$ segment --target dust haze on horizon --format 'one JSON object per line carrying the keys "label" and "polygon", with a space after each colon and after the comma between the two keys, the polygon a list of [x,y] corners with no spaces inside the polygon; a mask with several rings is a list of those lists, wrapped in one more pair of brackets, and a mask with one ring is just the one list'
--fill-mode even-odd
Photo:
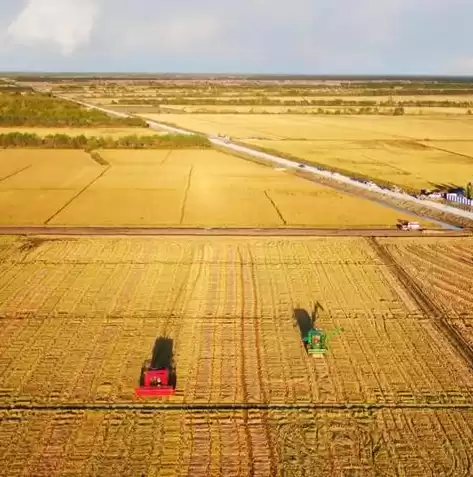
{"label": "dust haze on horizon", "polygon": [[0,6],[0,71],[95,71],[203,73],[207,72],[236,73],[427,75],[473,75],[473,43],[469,41],[473,4],[470,0],[304,0],[178,0],[171,2],[154,0],[17,0],[2,0]]}

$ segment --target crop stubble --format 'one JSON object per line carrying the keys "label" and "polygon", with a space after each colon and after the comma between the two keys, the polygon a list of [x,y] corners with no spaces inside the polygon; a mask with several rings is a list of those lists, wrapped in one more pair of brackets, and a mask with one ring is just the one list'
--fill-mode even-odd
{"label": "crop stubble", "polygon": [[473,320],[472,305],[473,301],[471,293],[473,285],[473,267],[472,240],[468,238],[459,238],[452,240],[430,239],[421,242],[410,239],[397,241],[386,239],[381,241],[393,257],[405,270],[411,278],[428,298],[432,301],[439,310],[448,324],[464,339],[469,347],[473,350]]}
{"label": "crop stubble", "polygon": [[[178,377],[177,393],[169,402],[184,403],[466,403],[473,392],[473,375],[449,343],[420,310],[363,239],[152,239],[104,239],[50,240],[29,248],[19,245],[3,259],[0,286],[2,388],[0,402],[60,403],[69,400],[85,403],[99,399],[108,402],[131,402],[142,360],[149,358],[155,338],[166,333],[174,340]],[[315,299],[324,306],[319,325],[327,329],[340,325],[346,330],[333,341],[331,353],[325,360],[310,359],[305,354],[293,316],[295,308],[309,309]]]}
{"label": "crop stubble", "polygon": [[[178,476],[312,475],[315,466],[321,475],[383,475],[422,476],[434,471],[463,476],[471,464],[472,416],[470,410],[432,409],[432,405],[471,404],[473,374],[415,303],[365,239],[130,238],[22,239],[2,237],[0,241],[0,409],[0,458],[4,464],[0,475],[16,476],[35,469],[35,475],[159,475]],[[133,395],[142,361],[149,358],[154,339],[165,334],[173,339],[178,378],[176,395],[163,401],[190,406],[189,410],[143,410]],[[341,324],[345,331],[334,340],[326,358],[312,359],[305,354],[292,315],[295,308],[309,309],[315,299],[322,304],[320,324],[325,330]],[[333,405],[367,404],[367,410],[271,410],[272,404],[308,405],[315,403]],[[202,404],[227,405],[268,403],[269,410],[197,412],[191,406]],[[467,256],[469,241],[447,239],[447,262]],[[112,405],[129,403],[129,410],[113,410]],[[92,410],[86,407],[91,403],[104,408]],[[421,409],[395,408],[420,405]]]}
{"label": "crop stubble", "polygon": [[[421,477],[435,473],[439,475],[467,475],[472,463],[473,416],[471,411],[439,411],[393,410],[386,409],[372,412],[271,412],[253,411],[249,412],[250,432],[245,433],[245,418],[242,411],[207,413],[173,411],[160,412],[140,411],[122,412],[113,410],[92,412],[85,411],[44,413],[0,411],[0,456],[3,464],[0,476],[14,477],[34,472],[37,477],[81,475],[166,476],[170,477],[188,475],[199,476],[311,476],[316,468],[317,475],[328,476],[356,475]],[[271,457],[272,441],[276,444]]]}

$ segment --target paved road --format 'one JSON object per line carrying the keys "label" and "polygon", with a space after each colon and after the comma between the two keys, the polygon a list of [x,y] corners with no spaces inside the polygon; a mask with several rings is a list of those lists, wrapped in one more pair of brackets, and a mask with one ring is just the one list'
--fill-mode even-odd
{"label": "paved road", "polygon": [[[428,200],[421,200],[407,194],[384,189],[378,186],[365,184],[338,173],[334,173],[311,166],[305,165],[303,171],[349,185],[359,189],[375,192],[382,196],[395,198],[399,200],[406,201],[425,207],[443,212],[456,216],[473,220],[473,213],[443,204]],[[250,147],[232,143],[231,141],[225,140],[211,135],[207,137],[213,144],[226,149],[241,153],[270,162],[276,165],[289,169],[299,169],[300,163],[274,155],[255,150]],[[145,121],[150,128],[158,130],[165,130],[169,132],[181,134],[192,135],[191,132],[154,121]],[[120,117],[134,117],[128,114],[114,111],[61,95],[60,98],[72,101],[87,107],[94,108],[109,114]]]}
{"label": "paved road", "polygon": [[44,235],[67,236],[194,236],[198,235],[203,236],[302,236],[308,237],[327,236],[363,236],[380,237],[389,236],[410,237],[414,236],[421,237],[428,237],[437,236],[446,237],[473,236],[473,233],[440,229],[421,232],[415,231],[410,232],[400,231],[396,229],[318,229],[296,228],[169,228],[127,227],[80,227],[58,226],[9,226],[0,228],[0,235]]}

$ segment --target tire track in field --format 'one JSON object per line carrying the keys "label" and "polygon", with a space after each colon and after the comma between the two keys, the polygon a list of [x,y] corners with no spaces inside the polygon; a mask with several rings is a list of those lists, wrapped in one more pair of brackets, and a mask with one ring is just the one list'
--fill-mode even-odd
{"label": "tire track in field", "polygon": [[0,182],[2,182],[21,173],[22,172],[32,167],[31,163],[30,165],[26,166],[25,167],[7,175],[3,177],[0,177]]}
{"label": "tire track in field", "polygon": [[161,161],[160,165],[163,165],[167,162],[171,155],[173,151],[172,148],[166,155],[162,161]]}
{"label": "tire track in field", "polygon": [[[261,354],[264,350],[261,335],[261,321],[252,319],[255,336],[256,352],[256,366],[260,388],[261,396],[264,403],[268,403],[268,399],[265,387],[262,370],[262,362],[263,360]],[[277,475],[277,469],[275,465],[277,453],[277,451],[271,436],[270,425],[265,415],[262,415],[261,418],[268,447],[269,461],[269,475],[273,477]],[[258,292],[256,284],[257,280],[255,268],[255,261],[249,246],[248,248],[248,252],[250,260],[250,266],[251,288],[253,292],[253,316],[255,316],[258,308]]]}
{"label": "tire track in field", "polygon": [[[237,248],[237,252],[240,268],[239,273],[241,293],[241,300],[242,306],[240,318],[240,328],[241,326],[240,341],[241,361],[240,368],[240,381],[244,402],[248,404],[248,390],[246,380],[245,346],[245,294],[244,271],[244,265],[242,252],[239,246]],[[244,408],[243,419],[244,429],[248,458],[248,466],[250,471],[250,475],[254,475],[254,454],[251,435],[249,427],[249,420],[248,409]]]}
{"label": "tire track in field", "polygon": [[180,225],[182,225],[184,219],[186,206],[187,206],[188,195],[191,185],[192,178],[194,167],[193,165],[192,165],[189,172],[187,184],[185,191],[184,196],[183,202],[181,208],[180,221]]}
{"label": "tire track in field", "polygon": [[423,311],[427,316],[432,318],[435,324],[439,330],[452,346],[455,351],[465,360],[469,367],[473,369],[473,350],[462,336],[444,319],[442,311],[438,307],[422,290],[419,285],[415,282],[400,264],[399,264],[387,249],[383,246],[373,237],[366,238],[366,240],[378,255],[381,260],[386,266],[395,276],[404,288],[406,292]]}
{"label": "tire track in field", "polygon": [[62,212],[75,200],[82,194],[86,191],[95,183],[100,179],[108,172],[111,167],[112,166],[108,166],[95,178],[88,184],[84,187],[75,195],[69,200],[57,211],[50,217],[44,222],[44,225],[47,225],[56,217]]}
{"label": "tire track in field", "polygon": [[287,222],[284,217],[282,213],[275,202],[270,196],[268,192],[268,191],[265,190],[264,193],[266,197],[271,204],[272,206],[275,210],[280,219],[284,225],[287,225]]}

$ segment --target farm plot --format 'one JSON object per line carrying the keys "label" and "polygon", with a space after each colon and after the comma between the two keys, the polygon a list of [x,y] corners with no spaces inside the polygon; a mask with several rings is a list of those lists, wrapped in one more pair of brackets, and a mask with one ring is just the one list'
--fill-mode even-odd
{"label": "farm plot", "polygon": [[473,161],[473,141],[463,140],[436,141],[435,141],[424,142],[424,144],[433,148],[437,148],[440,150],[448,151],[458,155],[462,155],[466,157],[471,159],[471,161],[467,161],[471,164]]}
{"label": "farm plot", "polygon": [[173,123],[188,129],[210,134],[225,134],[237,139],[249,139],[254,138],[280,140],[289,139],[327,139],[336,140],[349,139],[353,140],[364,139],[380,139],[393,138],[390,133],[379,133],[359,128],[352,128],[349,122],[338,124],[334,119],[326,120],[327,118],[296,115],[283,115],[253,114],[249,115],[241,114],[227,114],[223,115],[215,114],[144,114],[143,117],[153,120]]}
{"label": "farm plot", "polygon": [[473,121],[463,117],[454,119],[377,117],[319,117],[291,115],[199,114],[169,114],[157,115],[147,114],[150,118],[176,124],[194,130],[210,134],[224,134],[248,144],[267,149],[327,167],[364,175],[369,178],[381,180],[416,189],[431,188],[445,183],[463,186],[472,179],[471,168],[473,152],[470,139],[473,135]]}
{"label": "farm plot", "polygon": [[5,150],[0,152],[0,173],[11,172],[0,179],[0,225],[15,225],[19,224],[36,225],[43,224],[52,218],[55,214],[101,174],[104,168],[92,160],[90,156],[83,151],[33,150]]}
{"label": "farm plot", "polygon": [[473,254],[472,249],[473,241],[468,238],[443,239],[439,238],[430,238],[425,240],[405,239],[397,240],[382,239],[380,241],[395,259],[404,268],[443,312],[452,317],[459,317],[472,314],[473,297],[472,293],[473,281]]}
{"label": "farm plot", "polygon": [[201,114],[197,115],[187,114],[149,114],[145,116],[158,121],[171,122],[186,128],[210,134],[221,133],[239,139],[249,139],[253,138],[279,140],[291,139],[296,140],[330,140],[334,141],[345,140],[416,140],[421,141],[430,140],[470,140],[473,135],[473,120],[467,117],[453,118],[425,118],[378,116],[374,117],[366,116],[335,117],[290,115],[263,115],[227,114],[223,115]]}
{"label": "farm plot", "polygon": [[[177,393],[168,401],[189,404],[281,403],[296,404],[318,403],[419,404],[472,402],[473,374],[430,320],[418,308],[366,241],[359,239],[176,239],[96,239],[22,241],[4,258],[0,267],[0,373],[1,377],[0,404],[57,404],[67,402],[132,403],[142,362],[149,357],[155,340],[162,335],[173,339],[177,371]],[[301,343],[301,331],[308,313],[316,300],[320,305],[319,325],[327,331],[341,325],[345,331],[333,341],[330,354],[320,360],[308,357]]]}
{"label": "farm plot", "polygon": [[473,241],[469,239],[456,239],[448,240],[434,239],[426,241],[404,240],[396,242],[384,239],[382,243],[393,257],[408,273],[414,281],[443,314],[448,323],[465,341],[468,346],[473,349],[473,256],[472,249]]}
{"label": "farm plot", "polygon": [[329,188],[284,173],[276,170],[216,151],[199,150],[147,151],[110,151],[100,151],[101,157],[110,165],[103,175],[82,193],[51,221],[51,225],[74,225],[185,226],[286,227],[366,227],[393,226],[400,215],[397,211],[369,201],[346,195]]}
{"label": "farm plot", "polygon": [[165,468],[168,477],[223,475],[227,476],[312,475],[315,467],[318,475],[330,477],[349,474],[421,477],[435,473],[442,475],[467,475],[473,455],[471,446],[473,414],[469,411],[451,411],[381,410],[370,413],[344,412],[307,412],[223,411],[208,413],[177,411],[158,412],[139,410],[125,412],[115,411],[59,411],[42,413],[30,411],[0,411],[0,457],[4,463],[0,476],[14,477],[33,473],[39,477],[57,477],[71,475],[93,476],[114,476],[160,475]]}
{"label": "farm plot", "polygon": [[414,141],[405,140],[315,141],[310,140],[302,141],[246,140],[248,144],[252,145],[301,159],[314,164],[343,171],[348,174],[353,173],[360,174],[375,180],[387,181],[400,186],[416,189],[431,189],[443,184],[465,185],[468,181],[473,179],[472,170],[473,159],[457,154],[461,150],[467,153],[469,145],[473,157],[473,149],[471,143],[455,142],[442,143],[432,142],[419,143]]}
{"label": "farm plot", "polygon": [[365,116],[354,116],[356,117],[332,118],[327,120],[335,126],[346,127],[360,131],[371,132],[388,136],[392,136],[402,139],[412,139],[422,141],[429,140],[471,140],[473,133],[473,120],[467,116],[439,118],[399,117],[388,116],[380,118],[372,118]]}

